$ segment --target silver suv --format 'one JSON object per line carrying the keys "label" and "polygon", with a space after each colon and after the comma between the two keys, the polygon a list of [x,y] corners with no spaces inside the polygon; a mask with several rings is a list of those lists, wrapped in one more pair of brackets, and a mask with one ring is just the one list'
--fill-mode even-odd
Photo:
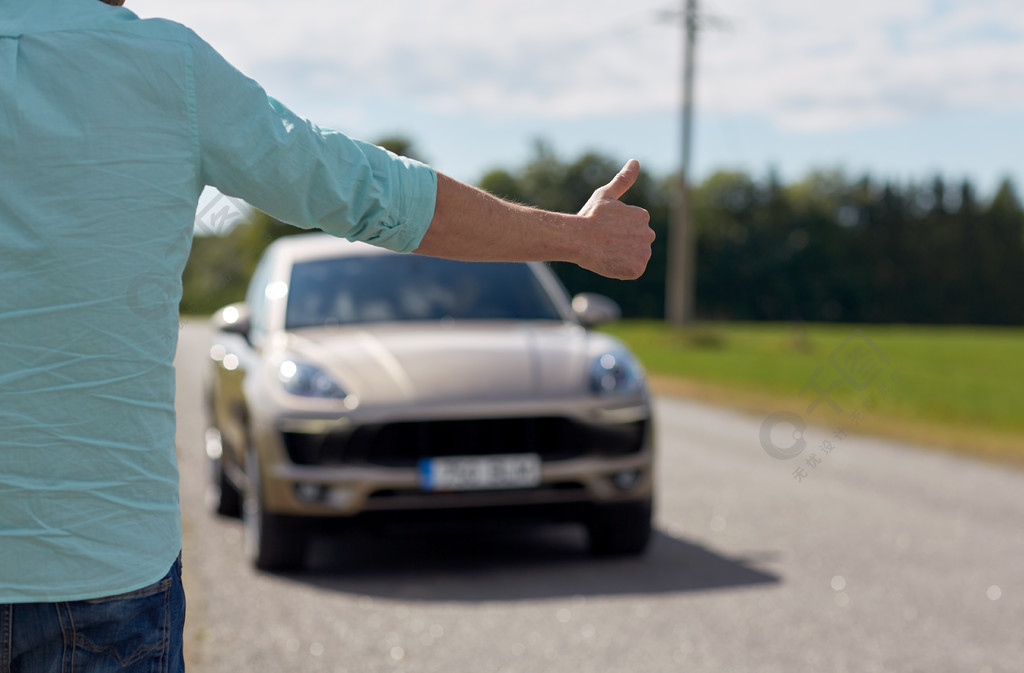
{"label": "silver suv", "polygon": [[210,424],[206,437],[212,477],[212,501],[219,514],[242,514],[250,559],[261,569],[289,569],[302,565],[308,536],[315,525],[344,521],[374,525],[383,518],[505,516],[579,521],[587,526],[590,549],[594,554],[638,554],[650,538],[653,476],[651,405],[641,365],[622,343],[589,327],[618,317],[618,306],[600,295],[581,294],[571,300],[553,273],[543,264],[458,262],[396,253],[315,233],[281,238],[269,246],[254,273],[244,303],[230,305],[215,313],[207,390]]}

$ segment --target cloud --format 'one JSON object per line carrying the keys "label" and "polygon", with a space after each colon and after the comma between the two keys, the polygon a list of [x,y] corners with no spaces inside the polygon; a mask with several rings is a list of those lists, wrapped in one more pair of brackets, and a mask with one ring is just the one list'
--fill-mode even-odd
{"label": "cloud", "polygon": [[1024,15],[1007,1],[981,0],[969,5],[905,0],[898,3],[867,0],[856,3],[810,3],[797,0],[779,0],[763,7],[748,0],[715,3],[727,14],[738,17],[735,29],[721,36],[705,36],[702,99],[708,110],[744,115],[760,108],[779,126],[788,130],[823,131],[852,129],[882,123],[906,121],[952,110],[974,109],[1024,111],[1024,97],[1019,86],[1007,86],[1024,78]]}
{"label": "cloud", "polygon": [[[166,16],[193,27],[236,64],[301,111],[305,107],[364,110],[386,103],[442,114],[563,119],[663,111],[678,105],[680,27],[657,20],[660,11],[680,5],[675,0],[636,0],[627,4],[602,0],[486,0],[394,0],[374,4],[312,0],[217,0],[129,0],[129,6],[143,16]],[[1024,102],[1024,15],[1013,0],[975,0],[965,3],[918,0],[861,0],[857,3],[804,0],[706,0],[701,5],[726,26],[712,24],[699,36],[697,104],[702,114],[767,117],[777,128],[809,132],[834,131],[909,120],[950,110],[981,109],[1021,112]]]}

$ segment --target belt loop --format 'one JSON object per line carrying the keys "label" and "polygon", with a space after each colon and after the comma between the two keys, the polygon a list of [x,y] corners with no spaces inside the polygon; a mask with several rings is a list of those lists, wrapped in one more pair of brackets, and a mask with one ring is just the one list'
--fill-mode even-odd
{"label": "belt loop", "polygon": [[0,673],[11,673],[11,663],[13,642],[13,604],[0,604]]}

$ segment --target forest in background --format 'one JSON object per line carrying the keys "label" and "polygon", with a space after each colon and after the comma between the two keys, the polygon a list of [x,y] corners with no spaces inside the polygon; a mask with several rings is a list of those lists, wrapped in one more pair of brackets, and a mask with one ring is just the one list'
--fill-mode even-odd
{"label": "forest in background", "polygon": [[[984,199],[969,181],[950,182],[938,176],[924,182],[900,184],[836,171],[814,171],[793,184],[784,184],[771,172],[759,177],[736,171],[718,171],[692,188],[691,198],[697,234],[696,303],[698,320],[712,320],[1024,325],[1024,212],[1010,180],[1003,181],[994,194]],[[260,213],[223,236],[196,236],[183,280],[182,314],[207,314],[228,303],[242,300],[246,283],[263,249],[276,237],[302,232]],[[537,143],[533,158],[520,168],[490,170],[477,185],[497,195],[547,209],[573,213],[618,171],[624,161],[590,152],[570,161],[558,157],[542,142]],[[666,245],[673,176],[655,177],[645,171],[623,200],[648,209],[657,235],[650,264],[643,278],[628,282],[608,280],[569,264],[552,265],[571,292],[596,291],[617,300],[625,317],[658,319],[664,315]],[[415,157],[414,147],[404,138],[391,138],[379,143],[401,154]]]}

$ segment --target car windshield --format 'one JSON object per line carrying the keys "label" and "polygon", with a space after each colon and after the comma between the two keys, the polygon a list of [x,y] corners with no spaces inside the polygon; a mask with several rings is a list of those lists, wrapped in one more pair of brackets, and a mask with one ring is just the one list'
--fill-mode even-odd
{"label": "car windshield", "polygon": [[453,320],[563,320],[554,303],[530,267],[521,263],[468,263],[414,255],[388,255],[332,257],[293,265],[288,294],[285,329],[374,322]]}

